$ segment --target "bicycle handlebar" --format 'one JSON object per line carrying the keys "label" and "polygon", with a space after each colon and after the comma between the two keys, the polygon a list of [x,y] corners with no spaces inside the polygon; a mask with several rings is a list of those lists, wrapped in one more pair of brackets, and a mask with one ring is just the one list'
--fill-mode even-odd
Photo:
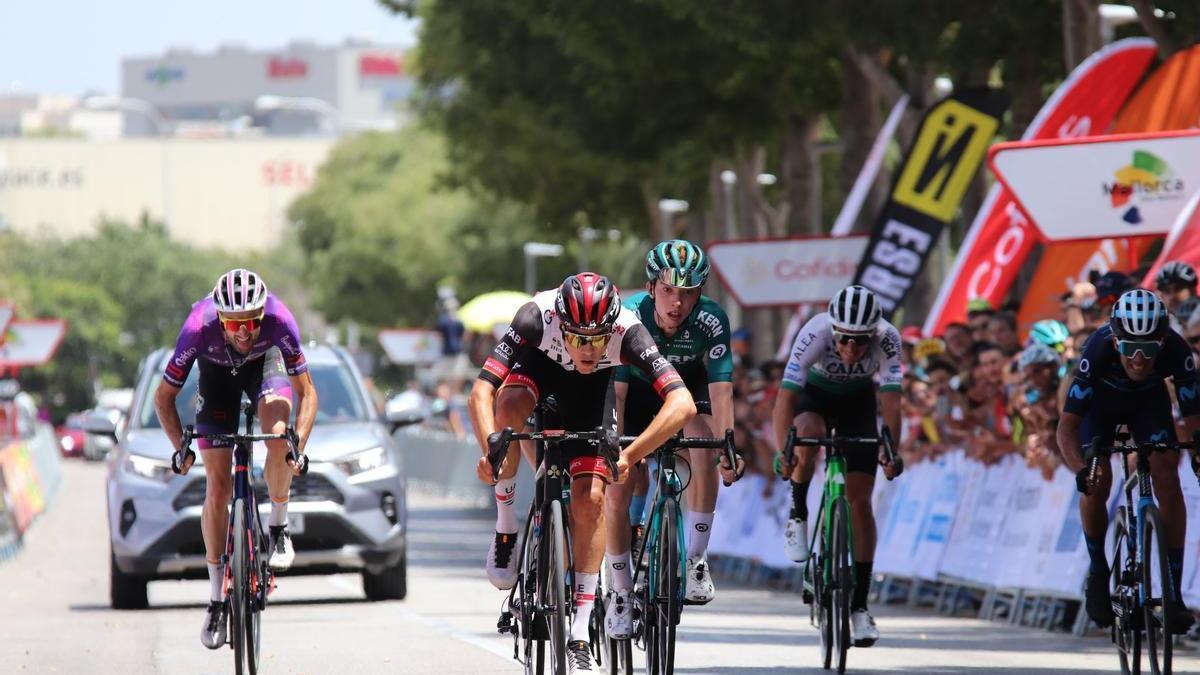
{"label": "bicycle handlebar", "polygon": [[888,479],[889,481],[901,475],[904,468],[903,459],[895,450],[890,429],[885,425],[881,427],[879,437],[799,437],[794,426],[790,427],[782,449],[782,463],[781,480],[789,480],[794,466],[794,454],[790,451],[795,447],[840,447],[859,445],[883,447],[885,459],[896,469],[894,475]]}
{"label": "bicycle handlebar", "polygon": [[307,455],[299,452],[299,439],[294,427],[289,425],[284,433],[280,434],[196,433],[192,425],[186,425],[181,438],[181,449],[172,453],[171,468],[175,474],[182,474],[185,467],[190,468],[196,457],[195,452],[190,448],[192,440],[199,439],[234,444],[278,440],[285,440],[292,446],[287,456],[291,462],[299,466],[301,475],[307,474],[309,467],[309,460]]}
{"label": "bicycle handlebar", "polygon": [[[723,437],[685,437],[680,434],[670,438],[661,445],[660,449],[668,451],[691,448],[722,450],[724,458],[735,473],[735,480],[740,479],[745,471],[737,472],[737,462],[738,454],[735,447],[733,430],[727,428]],[[638,437],[632,436],[622,436],[619,440],[623,448]],[[722,480],[725,486],[729,486],[733,483]]]}
{"label": "bicycle handlebar", "polygon": [[[1098,438],[1093,440],[1088,446],[1085,455],[1085,461],[1088,465],[1088,483],[1094,486],[1101,460],[1117,453],[1125,455],[1145,452],[1150,453],[1177,450],[1200,450],[1200,433],[1197,438],[1191,442],[1179,441],[1152,441],[1137,443],[1127,443],[1107,445],[1098,445]],[[1193,457],[1193,465],[1197,464]]]}

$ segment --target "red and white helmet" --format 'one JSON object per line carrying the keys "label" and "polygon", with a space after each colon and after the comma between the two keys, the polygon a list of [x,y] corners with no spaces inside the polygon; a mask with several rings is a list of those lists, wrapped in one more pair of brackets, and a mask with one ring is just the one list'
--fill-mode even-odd
{"label": "red and white helmet", "polygon": [[621,301],[617,289],[607,277],[589,272],[583,272],[566,278],[560,287],[556,298],[555,309],[558,317],[563,326],[569,330],[579,330],[591,332],[611,331],[620,311]]}
{"label": "red and white helmet", "polygon": [[260,310],[264,308],[267,300],[268,290],[257,273],[243,268],[236,268],[225,273],[217,281],[212,293],[212,299],[217,310],[221,312],[240,312]]}

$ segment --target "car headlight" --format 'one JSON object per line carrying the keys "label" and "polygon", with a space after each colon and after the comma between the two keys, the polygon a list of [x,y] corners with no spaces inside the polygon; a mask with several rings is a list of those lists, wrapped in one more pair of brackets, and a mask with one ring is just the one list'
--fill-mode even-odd
{"label": "car headlight", "polygon": [[125,464],[125,470],[141,477],[161,482],[168,482],[173,476],[169,462],[130,453],[127,457]]}
{"label": "car headlight", "polygon": [[63,451],[67,452],[71,452],[75,447],[75,442],[73,438],[69,435],[65,435],[60,438],[60,445]]}
{"label": "car headlight", "polygon": [[366,450],[342,457],[333,463],[348,475],[353,476],[383,466],[387,464],[387,456],[385,448],[380,445]]}

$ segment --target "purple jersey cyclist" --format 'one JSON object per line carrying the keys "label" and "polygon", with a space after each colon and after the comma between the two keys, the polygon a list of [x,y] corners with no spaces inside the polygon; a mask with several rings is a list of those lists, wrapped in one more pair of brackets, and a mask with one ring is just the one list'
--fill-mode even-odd
{"label": "purple jersey cyclist", "polygon": [[[235,433],[238,429],[242,395],[256,402],[263,434],[283,434],[291,416],[294,395],[297,407],[295,428],[298,436],[297,449],[302,453],[316,416],[317,397],[300,344],[300,335],[294,317],[281,300],[270,294],[258,274],[245,269],[234,269],[219,278],[211,294],[195,304],[185,321],[154,398],[159,421],[176,449],[181,448],[182,424],[175,403],[193,365],[198,362],[199,372],[196,400],[196,430],[200,433]],[[226,606],[223,593],[224,567],[220,560],[225,549],[232,487],[232,447],[202,440],[198,444],[207,475],[206,492],[201,519],[212,591],[201,635],[203,645],[213,650],[226,644]],[[292,478],[300,468],[288,460],[289,446],[285,440],[268,441],[265,472],[272,509],[268,520],[272,550],[269,563],[277,571],[289,568],[295,553],[286,526],[288,500]],[[190,461],[181,468],[187,474]]]}

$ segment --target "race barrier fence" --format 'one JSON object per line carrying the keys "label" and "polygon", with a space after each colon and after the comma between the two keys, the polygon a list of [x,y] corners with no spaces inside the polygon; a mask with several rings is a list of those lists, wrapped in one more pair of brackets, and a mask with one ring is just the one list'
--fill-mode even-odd
{"label": "race barrier fence", "polygon": [[36,407],[26,394],[18,394],[13,398],[0,402],[2,415],[8,423],[6,427],[14,430],[13,437],[0,442],[0,561],[16,555],[20,548],[24,535],[52,501],[61,480],[58,445],[52,427],[36,420]]}

